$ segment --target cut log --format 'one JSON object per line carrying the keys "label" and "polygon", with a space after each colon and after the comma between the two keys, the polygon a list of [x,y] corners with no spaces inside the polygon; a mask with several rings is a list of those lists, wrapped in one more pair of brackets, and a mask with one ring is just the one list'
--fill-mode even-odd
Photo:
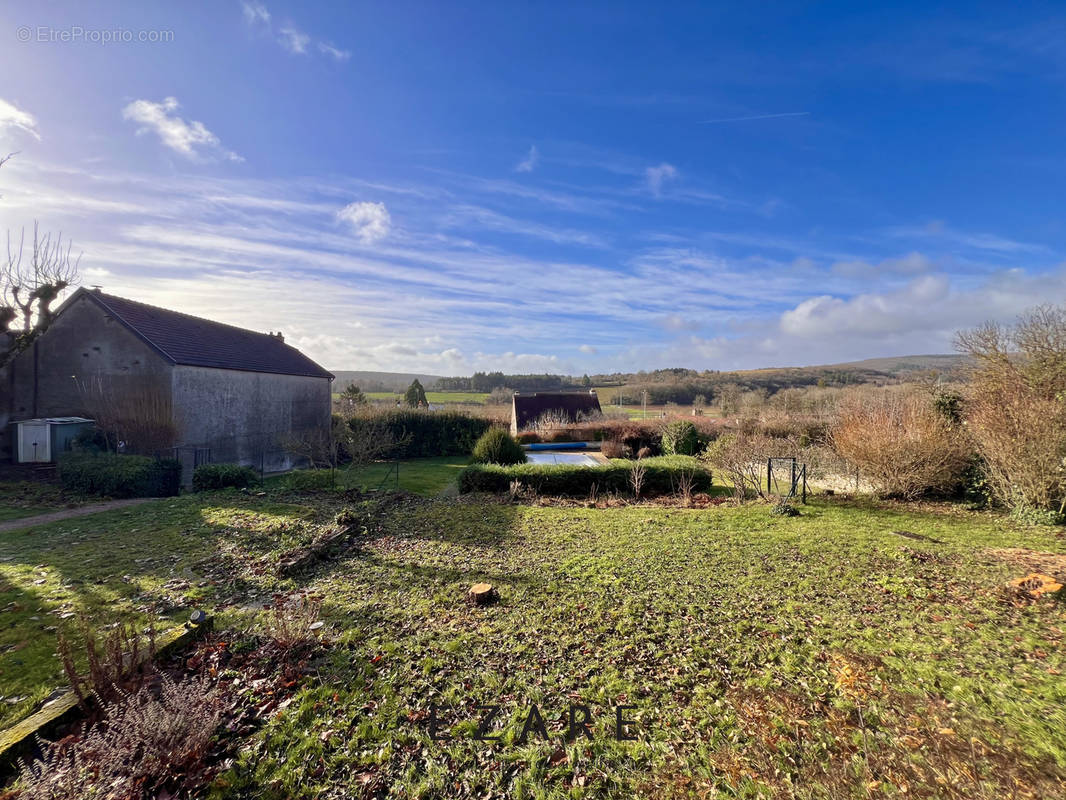
{"label": "cut log", "polygon": [[499,599],[498,591],[489,583],[477,583],[472,586],[467,594],[467,598],[470,603],[481,606],[492,603]]}

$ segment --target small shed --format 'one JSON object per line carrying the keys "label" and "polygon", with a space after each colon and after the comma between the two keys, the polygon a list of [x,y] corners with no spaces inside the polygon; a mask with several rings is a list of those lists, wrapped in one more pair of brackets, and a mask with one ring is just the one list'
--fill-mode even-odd
{"label": "small shed", "polygon": [[59,454],[71,449],[71,441],[82,431],[92,427],[93,420],[81,417],[51,417],[17,421],[13,423],[17,429],[17,446],[15,450],[17,463],[46,463],[54,461]]}

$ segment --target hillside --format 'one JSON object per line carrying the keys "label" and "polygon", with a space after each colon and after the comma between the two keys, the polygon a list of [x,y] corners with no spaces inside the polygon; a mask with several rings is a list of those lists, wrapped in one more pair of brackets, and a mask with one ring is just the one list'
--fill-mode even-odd
{"label": "hillside", "polygon": [[354,383],[365,392],[401,392],[407,389],[414,379],[418,379],[428,390],[441,376],[424,374],[371,371],[343,370],[331,370],[335,376],[334,391],[341,391],[350,383]]}

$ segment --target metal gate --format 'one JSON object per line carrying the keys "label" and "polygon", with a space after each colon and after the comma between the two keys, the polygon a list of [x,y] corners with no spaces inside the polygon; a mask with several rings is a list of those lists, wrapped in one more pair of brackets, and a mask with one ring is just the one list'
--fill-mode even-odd
{"label": "metal gate", "polygon": [[[767,477],[766,482],[767,494],[783,495],[786,500],[799,496],[805,504],[808,491],[807,476],[807,465],[799,463],[797,457],[789,458],[768,458],[767,463]],[[788,489],[784,493],[781,489]]]}

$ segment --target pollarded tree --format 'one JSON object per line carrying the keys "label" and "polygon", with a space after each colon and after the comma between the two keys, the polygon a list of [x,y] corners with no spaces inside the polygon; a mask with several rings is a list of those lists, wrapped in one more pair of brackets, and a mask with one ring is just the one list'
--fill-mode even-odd
{"label": "pollarded tree", "polygon": [[[8,232],[6,260],[0,262],[0,368],[4,367],[25,350],[50,326],[54,313],[52,305],[64,290],[77,282],[80,256],[72,257],[69,243],[64,247],[61,235],[41,234],[35,221],[30,254],[25,253],[25,232],[20,233],[16,247]],[[0,158],[1,167],[12,156]]]}
{"label": "pollarded tree", "polygon": [[428,407],[428,403],[425,391],[420,381],[416,378],[408,388],[405,393],[404,398],[406,404],[411,407]]}

